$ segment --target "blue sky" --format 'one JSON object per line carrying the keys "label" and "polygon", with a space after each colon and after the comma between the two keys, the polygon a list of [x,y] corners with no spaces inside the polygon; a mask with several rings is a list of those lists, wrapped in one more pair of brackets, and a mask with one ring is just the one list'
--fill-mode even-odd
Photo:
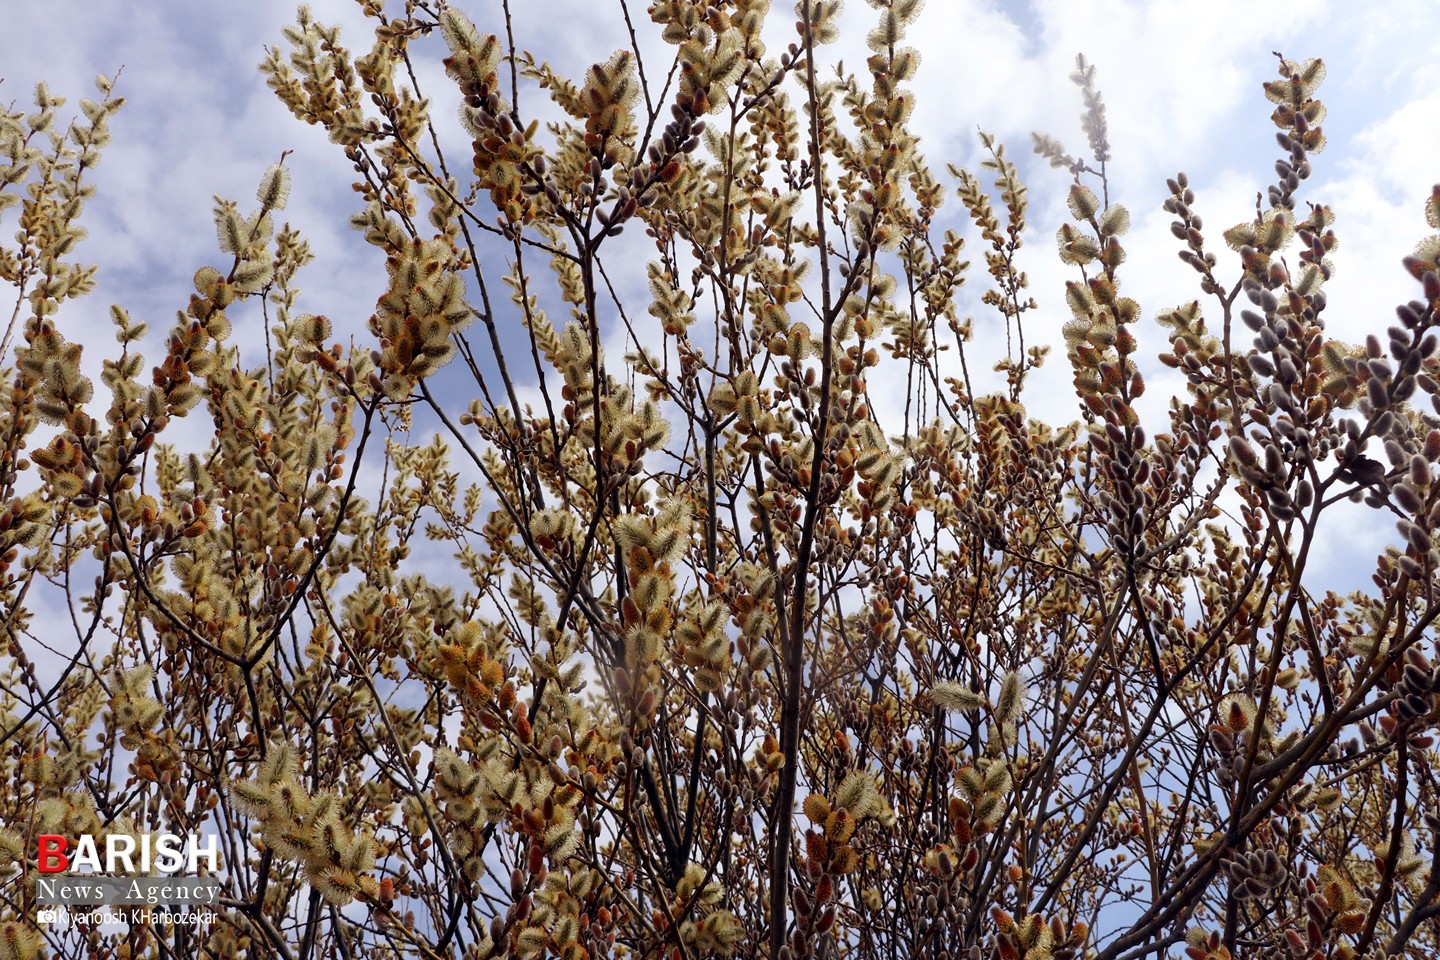
{"label": "blue sky", "polygon": [[[1313,0],[1029,0],[931,0],[907,40],[921,52],[914,126],[937,176],[949,161],[979,171],[978,127],[996,135],[1021,166],[1032,200],[1024,268],[1041,307],[1027,326],[1027,339],[1057,348],[1027,398],[1032,413],[1058,423],[1076,415],[1061,338],[1064,282],[1078,276],[1055,257],[1053,237],[1065,215],[1066,176],[1031,158],[1030,132],[1055,134],[1073,154],[1083,151],[1079,94],[1067,79],[1079,51],[1093,63],[1107,104],[1113,150],[1111,196],[1131,212],[1123,290],[1142,304],[1141,351],[1153,357],[1164,345],[1152,317],[1200,295],[1162,211],[1166,178],[1183,169],[1189,174],[1212,247],[1221,252],[1220,231],[1253,215],[1255,194],[1271,182],[1278,151],[1261,82],[1276,77],[1274,52],[1326,60],[1327,146],[1300,197],[1333,206],[1339,238],[1328,313],[1332,334],[1353,342],[1394,322],[1393,305],[1417,294],[1399,262],[1428,231],[1421,204],[1440,173],[1440,9],[1435,0],[1391,0],[1384,4]],[[95,294],[67,305],[59,320],[68,337],[86,345],[89,373],[114,345],[107,307],[116,302],[151,324],[150,357],[188,298],[195,269],[220,262],[211,211],[213,193],[238,199],[248,212],[261,173],[286,151],[294,180],[285,217],[305,234],[318,258],[300,276],[301,309],[331,317],[338,339],[363,330],[385,281],[382,260],[346,223],[358,208],[350,165],[322,132],[295,121],[267,89],[256,67],[296,12],[289,0],[48,0],[42,3],[5,0],[0,34],[0,100],[27,107],[36,80],[65,97],[94,96],[93,77],[124,69],[116,89],[129,103],[111,122],[114,140],[91,180],[99,190],[82,220],[90,234],[77,255],[102,265]],[[575,78],[628,41],[616,0],[514,0],[517,43]],[[1311,563],[1316,585],[1345,589],[1367,585],[1373,556],[1396,537],[1390,515],[1355,507],[1331,515]],[[433,41],[420,74],[453,157],[466,153]],[[986,287],[982,253],[969,232],[973,267],[964,311],[976,314],[977,352],[1003,347],[1003,324],[975,302]],[[875,11],[859,0],[848,0],[840,41],[824,55],[861,68]],[[344,26],[344,43],[357,53],[369,50],[369,28],[354,0],[317,0],[310,5],[317,20]],[[1162,430],[1165,400],[1184,388],[1180,378],[1151,361],[1147,366],[1149,426]],[[643,239],[635,229],[620,239],[637,257],[622,289],[632,297],[630,316],[644,318]],[[501,32],[500,0],[460,0],[481,31]],[[449,579],[456,565],[440,551],[416,551],[411,569]],[[236,311],[236,337],[259,354],[260,320]],[[776,2],[772,54],[791,40],[789,4]],[[202,414],[173,425],[167,435],[203,442],[208,419]],[[963,208],[951,192],[941,225],[962,227]],[[872,391],[878,403],[897,403],[882,382]],[[631,0],[643,38],[645,0]],[[0,237],[13,231],[13,214],[0,220]],[[619,336],[610,338],[610,357],[625,352]],[[1222,277],[1237,275],[1222,253]],[[492,295],[504,292],[492,268]],[[665,53],[651,37],[644,49]]]}
{"label": "blue sky", "polygon": [[[1058,347],[1030,399],[1032,412],[1058,422],[1075,416],[1058,330],[1066,318],[1062,284],[1076,275],[1054,256],[1053,235],[1064,216],[1065,176],[1031,159],[1029,133],[1039,129],[1080,152],[1079,95],[1067,79],[1078,51],[1094,62],[1108,107],[1113,151],[1111,196],[1132,211],[1124,290],[1143,304],[1142,348],[1152,356],[1164,346],[1151,320],[1156,312],[1199,296],[1161,209],[1167,176],[1187,170],[1214,245],[1221,230],[1251,215],[1279,154],[1260,82],[1275,77],[1275,49],[1295,59],[1325,58],[1328,144],[1300,198],[1328,203],[1338,212],[1337,275],[1329,286],[1331,331],[1351,341],[1393,323],[1393,304],[1416,295],[1398,262],[1426,232],[1421,201],[1440,176],[1440,46],[1433,0],[1398,0],[1382,5],[1305,0],[1184,2],[931,0],[907,39],[922,53],[914,123],[934,171],[951,161],[978,169],[977,127],[996,134],[1023,168],[1031,199],[1028,258],[1022,263],[1041,306],[1026,336]],[[346,224],[356,206],[350,167],[321,131],[296,122],[268,91],[255,67],[295,14],[290,2],[54,0],[41,4],[9,2],[0,39],[0,100],[26,104],[37,79],[72,101],[93,94],[92,77],[124,68],[117,89],[129,102],[112,122],[114,141],[92,179],[99,191],[82,220],[91,233],[78,256],[103,264],[95,295],[68,305],[60,320],[71,338],[94,346],[85,360],[92,371],[113,340],[106,316],[109,303],[123,304],[159,337],[186,302],[195,269],[218,261],[211,210],[215,192],[250,204],[259,175],[287,149],[294,180],[286,218],[304,231],[319,259],[301,275],[302,309],[332,317],[338,336],[362,332],[384,278],[379,259]],[[627,41],[617,4],[515,0],[516,42],[575,77]],[[845,9],[841,40],[825,54],[861,67],[875,11],[853,0]],[[318,21],[342,24],[345,44],[358,53],[369,49],[370,31],[352,0],[321,0],[310,5]],[[449,144],[464,150],[437,56],[420,70]],[[1358,544],[1369,554],[1390,536],[1388,524],[1357,516],[1341,551],[1320,563],[1347,563]],[[499,0],[474,0],[460,4],[483,31],[502,31]],[[1152,363],[1149,399],[1157,415],[1180,380]],[[788,4],[775,3],[772,54],[792,37]],[[1004,328],[975,303],[980,351]],[[259,317],[234,317],[242,342],[260,343]],[[971,296],[984,291],[983,261],[972,242]],[[642,0],[631,4],[643,39],[648,35]],[[957,221],[964,211],[952,193],[945,215]],[[644,291],[637,269],[628,289]],[[640,238],[624,238],[643,257]]]}

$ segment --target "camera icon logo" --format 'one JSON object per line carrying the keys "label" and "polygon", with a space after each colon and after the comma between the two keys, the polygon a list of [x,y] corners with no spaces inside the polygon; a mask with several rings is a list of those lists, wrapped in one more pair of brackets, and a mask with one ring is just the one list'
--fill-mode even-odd
{"label": "camera icon logo", "polygon": [[52,906],[40,908],[37,912],[37,923],[43,925],[51,925],[63,927],[68,925],[69,911],[63,907]]}

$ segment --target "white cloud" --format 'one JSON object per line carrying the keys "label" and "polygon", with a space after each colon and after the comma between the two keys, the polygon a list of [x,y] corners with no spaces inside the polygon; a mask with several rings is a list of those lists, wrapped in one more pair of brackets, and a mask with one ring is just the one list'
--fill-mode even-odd
{"label": "white cloud", "polygon": [[[1152,357],[1163,341],[1151,321],[1156,312],[1199,296],[1193,272],[1179,261],[1162,203],[1165,177],[1186,168],[1224,276],[1235,275],[1218,233],[1251,213],[1278,153],[1259,83],[1274,76],[1272,50],[1327,59],[1330,148],[1315,160],[1316,175],[1301,197],[1332,204],[1338,215],[1337,275],[1329,286],[1331,331],[1353,341],[1392,322],[1394,303],[1416,294],[1397,261],[1426,232],[1420,201],[1440,176],[1436,41],[1414,30],[1431,13],[1428,0],[1402,0],[1386,5],[1216,0],[1202,9],[1179,2],[932,0],[906,40],[922,53],[914,123],[935,172],[950,160],[978,166],[977,125],[1002,137],[1031,189],[1030,228],[1022,261],[1041,309],[1027,320],[1027,339],[1057,348],[1031,390],[1032,412],[1051,420],[1070,419],[1076,410],[1058,329],[1068,319],[1063,283],[1079,276],[1054,258],[1053,234],[1062,217],[1066,177],[1029,157],[1029,131],[1056,133],[1073,153],[1084,153],[1079,94],[1066,80],[1078,51],[1095,63],[1110,122],[1112,195],[1133,213],[1123,290],[1144,306],[1141,346]],[[92,233],[78,256],[102,263],[98,292],[61,315],[71,336],[93,345],[86,370],[97,373],[99,355],[113,346],[105,306],[118,301],[152,324],[149,354],[187,300],[195,268],[218,260],[210,214],[213,192],[250,202],[259,173],[288,148],[295,182],[286,216],[307,234],[319,259],[301,275],[302,309],[329,314],[339,337],[369,338],[363,326],[383,281],[378,258],[345,223],[357,205],[349,165],[321,131],[290,118],[254,68],[295,14],[290,2],[193,5],[174,0],[128,6],[56,0],[10,9],[0,47],[5,79],[0,96],[24,102],[38,78],[70,98],[91,95],[93,74],[126,65],[118,90],[130,103],[113,120],[115,140],[93,177],[99,191],[82,220]],[[552,1],[513,4],[516,42],[573,77],[630,40],[613,7]],[[469,148],[453,123],[456,100],[434,56],[437,40],[417,44],[417,73],[434,106],[452,170],[465,174]],[[972,274],[962,311],[977,317],[971,369],[995,388],[988,366],[1003,349],[1003,322],[976,302],[988,285],[981,252],[971,241]],[[865,39],[877,12],[853,1],[844,14],[842,41],[821,52],[864,75]],[[312,3],[316,18],[344,25],[343,42],[357,53],[369,50],[370,28],[349,0]],[[1146,423],[1162,430],[1164,402],[1180,378],[1149,361]],[[657,93],[673,50],[655,39],[641,5],[631,4]],[[767,39],[773,56],[794,38],[790,3],[778,2]],[[639,270],[620,281],[634,320],[649,331]],[[483,29],[504,32],[494,4],[462,3]],[[519,327],[497,282],[489,292],[507,338]],[[626,236],[615,264],[640,263],[648,251],[642,237]],[[261,336],[257,317],[236,311],[237,337],[255,347]],[[951,193],[941,226],[963,226],[963,211]],[[529,85],[521,92],[526,111],[541,112],[542,94]],[[511,365],[529,398],[530,365],[523,356]],[[491,277],[508,251],[485,247]],[[477,323],[471,335],[482,360],[489,349]],[[622,353],[614,330],[606,332],[612,361]],[[568,314],[547,301],[558,327]]]}

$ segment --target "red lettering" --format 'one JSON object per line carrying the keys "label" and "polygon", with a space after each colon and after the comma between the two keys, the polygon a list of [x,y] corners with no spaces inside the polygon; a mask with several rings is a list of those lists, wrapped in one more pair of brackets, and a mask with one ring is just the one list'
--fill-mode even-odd
{"label": "red lettering", "polygon": [[68,841],[64,836],[43,834],[38,836],[38,870],[42,873],[57,873],[66,870],[70,861],[64,852],[68,847]]}

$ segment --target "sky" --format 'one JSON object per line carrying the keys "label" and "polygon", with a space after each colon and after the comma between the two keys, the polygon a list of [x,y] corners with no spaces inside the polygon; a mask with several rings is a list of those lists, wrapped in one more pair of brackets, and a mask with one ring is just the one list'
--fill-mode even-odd
{"label": "sky", "polygon": [[[1030,132],[1055,134],[1073,154],[1084,152],[1079,93],[1067,80],[1078,52],[1093,62],[1107,106],[1112,146],[1111,197],[1132,212],[1123,291],[1142,303],[1141,346],[1151,357],[1164,348],[1153,315],[1200,295],[1169,231],[1165,179],[1183,168],[1190,177],[1212,246],[1223,252],[1218,232],[1253,215],[1255,194],[1271,182],[1278,151],[1261,82],[1276,77],[1274,50],[1294,59],[1321,56],[1329,69],[1319,94],[1330,110],[1324,125],[1329,142],[1299,198],[1327,203],[1337,212],[1336,276],[1328,286],[1330,331],[1351,342],[1394,322],[1393,305],[1418,294],[1398,262],[1428,232],[1421,204],[1440,174],[1440,58],[1436,0],[1397,0],[1381,5],[1304,0],[1212,0],[1206,3],[1111,0],[931,0],[906,39],[921,52],[914,127],[937,175],[950,161],[978,171],[980,128],[1004,141],[1030,189],[1028,248],[1022,262],[1040,306],[1026,337],[1056,347],[1032,394],[1032,413],[1059,422],[1076,415],[1059,330],[1065,319],[1064,282],[1078,276],[1055,257],[1053,234],[1065,217],[1066,176],[1031,157]],[[93,374],[112,339],[107,307],[116,302],[152,325],[150,356],[191,292],[190,278],[199,266],[220,263],[211,212],[214,193],[251,205],[260,174],[286,150],[294,181],[285,217],[306,235],[318,259],[301,274],[302,310],[331,316],[338,336],[363,332],[384,278],[379,258],[346,223],[358,206],[349,165],[320,130],[298,123],[271,94],[255,67],[296,13],[291,2],[52,0],[42,4],[2,0],[5,29],[0,35],[0,101],[27,104],[38,79],[70,101],[62,116],[93,91],[94,74],[123,72],[115,89],[128,103],[111,121],[114,140],[91,180],[99,189],[81,221],[90,231],[78,257],[102,265],[95,294],[67,305],[60,320],[70,339],[89,345],[85,365]],[[576,78],[628,41],[617,1],[515,0],[516,43]],[[1371,554],[1394,534],[1371,516],[1353,513],[1315,557],[1319,566],[1343,573],[1358,547]],[[850,0],[843,15],[841,40],[821,56],[860,67],[876,11]],[[316,20],[342,25],[344,43],[357,53],[369,50],[371,29],[352,0],[321,0],[310,5]],[[437,53],[419,71],[449,146],[465,149]],[[1146,368],[1154,414],[1182,384],[1177,376],[1152,362]],[[484,32],[503,31],[499,0],[466,0],[459,4]],[[789,5],[775,3],[771,55],[791,39]],[[970,298],[986,287],[980,245],[972,238]],[[659,51],[640,0],[631,3],[644,49]],[[970,304],[982,342],[1004,329],[977,304]],[[234,316],[241,342],[260,343],[260,320]],[[958,228],[964,211],[952,192],[943,214]],[[13,231],[13,211],[0,224],[0,234]]]}
{"label": "sky", "polygon": [[[1026,338],[1056,348],[1028,397],[1032,413],[1058,423],[1076,416],[1059,328],[1067,319],[1063,283],[1079,276],[1056,258],[1053,236],[1064,219],[1068,177],[1031,157],[1030,132],[1052,133],[1074,154],[1084,153],[1079,92],[1067,79],[1080,52],[1094,64],[1107,107],[1112,150],[1110,197],[1131,211],[1123,292],[1142,303],[1141,349],[1151,357],[1165,348],[1154,315],[1200,296],[1161,207],[1167,178],[1186,170],[1224,277],[1237,275],[1218,237],[1221,230],[1250,217],[1280,155],[1261,83],[1276,77],[1276,50],[1293,59],[1324,58],[1327,145],[1299,197],[1333,207],[1339,240],[1327,314],[1332,335],[1352,342],[1394,323],[1393,306],[1418,294],[1399,262],[1427,232],[1422,205],[1440,170],[1440,0],[1389,0],[1385,4],[1313,0],[930,0],[906,40],[921,52],[913,126],[937,176],[952,162],[979,172],[978,129],[994,134],[1021,168],[1031,202],[1023,263],[1039,306]],[[0,0],[0,101],[28,107],[37,80],[70,99],[61,117],[94,92],[94,75],[122,73],[115,89],[128,103],[111,121],[114,140],[90,179],[98,191],[81,220],[90,233],[77,256],[102,265],[95,293],[65,306],[59,320],[69,339],[86,345],[85,366],[93,377],[114,341],[107,310],[115,302],[150,324],[149,357],[187,302],[198,267],[221,264],[212,216],[213,194],[235,198],[248,213],[262,172],[285,153],[294,180],[284,218],[303,231],[318,259],[301,273],[302,310],[330,316],[338,338],[367,336],[364,325],[385,282],[382,261],[347,224],[358,207],[353,170],[320,130],[297,122],[269,91],[256,67],[296,14],[290,0]],[[628,43],[617,0],[513,0],[516,43],[574,78]],[[1319,583],[1342,590],[1366,586],[1373,556],[1395,538],[1391,517],[1358,507],[1335,513],[1311,559]],[[999,319],[973,302],[986,288],[980,243],[960,221],[964,209],[951,191],[941,221],[970,237],[971,278],[964,310],[975,314],[980,349],[1004,336]],[[419,73],[452,156],[466,153],[434,40]],[[875,12],[861,0],[848,0],[838,43],[822,50],[822,58],[862,67]],[[346,46],[365,53],[371,30],[354,0],[314,0],[315,19],[341,25]],[[1181,378],[1152,361],[1146,365],[1152,434],[1167,397],[1184,391]],[[502,32],[500,0],[456,0],[483,32]],[[420,551],[410,559],[415,572],[448,575],[455,563],[437,551]],[[791,40],[789,4],[776,2],[771,55]],[[239,340],[258,350],[261,320],[232,310]],[[663,52],[647,31],[646,0],[630,0],[645,51]],[[208,418],[194,415],[170,430],[200,440]],[[642,295],[631,315],[643,313],[643,271],[636,270],[628,289]],[[14,211],[0,218],[0,237],[14,231]],[[643,241],[632,230],[622,239],[643,257]]]}

